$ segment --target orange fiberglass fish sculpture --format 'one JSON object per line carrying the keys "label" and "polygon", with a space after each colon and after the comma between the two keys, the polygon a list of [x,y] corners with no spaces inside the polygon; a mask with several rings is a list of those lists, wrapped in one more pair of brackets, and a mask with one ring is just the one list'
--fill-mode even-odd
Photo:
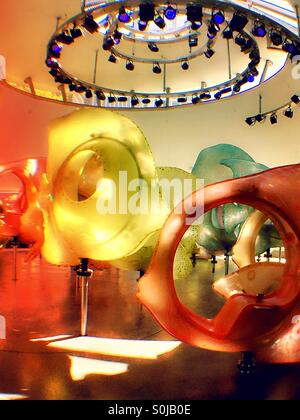
{"label": "orange fiberglass fish sculpture", "polygon": [[30,259],[38,255],[44,240],[44,221],[43,214],[40,207],[40,192],[42,188],[41,184],[46,171],[46,158],[33,158],[2,165],[0,165],[0,175],[14,174],[21,182],[22,186],[20,192],[14,196],[10,196],[1,203],[2,213],[2,222],[0,226],[0,237],[11,237],[18,236],[21,242],[33,245],[28,258]]}
{"label": "orange fiberglass fish sculpture", "polygon": [[[217,351],[235,352],[244,351],[255,351],[266,361],[282,363],[300,361],[300,330],[297,326],[300,320],[300,205],[298,194],[300,187],[300,164],[272,169],[255,175],[213,184],[204,188],[204,212],[227,203],[238,203],[256,208],[271,219],[281,236],[285,247],[286,263],[284,264],[270,262],[251,264],[234,273],[258,285],[267,276],[277,286],[266,293],[266,283],[262,282],[262,291],[253,287],[247,291],[237,290],[227,294],[227,301],[215,319],[208,319],[193,313],[181,303],[176,293],[173,278],[173,264],[177,246],[189,226],[186,222],[187,214],[191,215],[200,201],[196,197],[203,192],[199,190],[193,193],[192,198],[181,213],[175,209],[168,219],[161,233],[158,244],[148,271],[139,283],[139,298],[165,330],[178,339],[197,347]],[[232,281],[232,274],[227,277]]]}

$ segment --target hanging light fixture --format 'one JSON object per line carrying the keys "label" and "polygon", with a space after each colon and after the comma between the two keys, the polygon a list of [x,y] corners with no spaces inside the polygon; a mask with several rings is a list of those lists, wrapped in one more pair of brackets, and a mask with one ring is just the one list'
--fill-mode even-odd
{"label": "hanging light fixture", "polygon": [[129,13],[123,5],[119,10],[118,19],[121,23],[129,23],[131,21],[131,17]]}
{"label": "hanging light fixture", "polygon": [[170,4],[172,3],[168,3],[168,5],[164,12],[164,16],[169,20],[171,20],[171,21],[175,19],[177,15],[177,9]]}
{"label": "hanging light fixture", "polygon": [[96,21],[94,19],[92,15],[88,15],[85,19],[83,26],[86,30],[92,34],[93,34],[99,30],[100,28]]}
{"label": "hanging light fixture", "polygon": [[162,72],[162,70],[159,64],[160,63],[155,63],[153,66],[153,73],[156,74],[161,74]]}

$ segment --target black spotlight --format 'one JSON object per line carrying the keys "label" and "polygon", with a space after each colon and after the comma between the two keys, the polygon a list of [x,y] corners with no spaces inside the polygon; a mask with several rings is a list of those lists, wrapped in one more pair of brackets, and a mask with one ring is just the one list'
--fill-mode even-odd
{"label": "black spotlight", "polygon": [[272,125],[274,125],[278,123],[278,118],[276,113],[273,113],[270,117],[270,121]]}
{"label": "black spotlight", "polygon": [[249,118],[246,118],[245,122],[250,126],[251,126],[255,125],[256,121],[256,118],[252,117],[247,117]]}
{"label": "black spotlight", "polygon": [[253,27],[252,33],[254,36],[262,38],[266,36],[267,32],[266,28],[264,23],[258,20],[256,20],[254,24],[254,29]]}
{"label": "black spotlight", "polygon": [[86,92],[87,88],[85,86],[81,85],[77,85],[75,91],[80,94],[81,94],[85,92]]}
{"label": "black spotlight", "polygon": [[274,46],[278,46],[282,45],[283,41],[283,39],[282,35],[280,31],[275,29],[271,29],[269,36],[270,40]]}
{"label": "black spotlight", "polygon": [[227,27],[223,32],[223,38],[226,39],[233,39],[233,31],[229,28],[231,27]]}
{"label": "black spotlight", "polygon": [[294,44],[291,40],[286,39],[283,43],[282,48],[284,51],[289,53],[292,54],[295,52],[296,48]]}
{"label": "black spotlight", "polygon": [[76,84],[72,83],[69,85],[69,89],[71,93],[72,92],[76,91]]}
{"label": "black spotlight", "polygon": [[181,68],[182,66],[182,69],[186,71],[187,70],[189,69],[189,65],[188,61],[184,61],[186,62],[183,62]]}
{"label": "black spotlight", "polygon": [[249,22],[247,17],[244,15],[238,12],[235,12],[231,21],[229,25],[230,29],[234,32],[242,32],[248,23]]}
{"label": "black spotlight", "polygon": [[263,114],[259,114],[255,116],[256,121],[260,123],[264,122],[266,120],[266,116],[262,115]]}
{"label": "black spotlight", "polygon": [[123,36],[123,34],[117,29],[116,29],[113,34],[113,38],[116,40],[121,40]]}
{"label": "black spotlight", "polygon": [[139,16],[141,21],[148,23],[149,21],[153,21],[155,17],[155,5],[152,3],[141,3],[139,7]]}
{"label": "black spotlight", "polygon": [[148,47],[150,51],[155,53],[159,52],[159,49],[156,43],[152,42],[151,41],[148,45]]}
{"label": "black spotlight", "polygon": [[238,34],[240,35],[236,36],[235,41],[235,43],[241,47],[244,47],[245,46],[247,41],[245,37],[244,38],[243,34]]}
{"label": "black spotlight", "polygon": [[203,8],[201,5],[197,4],[191,4],[187,6],[187,20],[192,23],[194,22],[198,22],[202,23],[203,15]]}
{"label": "black spotlight", "polygon": [[85,19],[83,26],[86,30],[92,34],[98,31],[99,30],[99,26],[95,20],[94,19],[92,15],[88,15]]}
{"label": "black spotlight", "polygon": [[177,102],[180,103],[187,103],[187,97],[179,97],[178,99],[177,97]]}
{"label": "black spotlight", "polygon": [[55,82],[60,84],[64,84],[65,78],[64,80],[64,76],[58,73],[58,74],[55,78]]}
{"label": "black spotlight", "polygon": [[241,87],[240,83],[236,83],[233,87],[233,92],[238,93],[241,91]]}
{"label": "black spotlight", "polygon": [[54,69],[54,68],[50,70],[49,73],[52,77],[56,77],[57,76],[59,72],[58,69]]}
{"label": "black spotlight", "polygon": [[232,92],[232,91],[231,87],[226,87],[228,88],[225,88],[215,94],[215,98],[216,100],[220,100],[222,97],[224,95],[228,93]]}
{"label": "black spotlight", "polygon": [[65,84],[70,85],[72,83],[72,79],[68,77],[64,77],[64,79],[62,83]]}
{"label": "black spotlight", "polygon": [[298,95],[294,95],[291,97],[291,101],[296,104],[299,104],[300,102],[300,97]]}
{"label": "black spotlight", "polygon": [[300,58],[300,46],[298,43],[296,46],[295,44],[295,49],[293,53],[290,54],[291,61],[294,63],[295,62],[294,59],[297,59],[297,63],[299,63],[300,61],[299,56]]}
{"label": "black spotlight", "polygon": [[108,103],[111,104],[115,103],[116,101],[116,97],[114,95],[110,94],[110,96],[108,98]]}
{"label": "black spotlight", "polygon": [[161,29],[164,29],[166,25],[164,18],[160,15],[159,14],[155,17],[154,21],[157,26]]}
{"label": "black spotlight", "polygon": [[143,104],[145,105],[149,105],[151,102],[152,101],[148,98],[144,98],[142,101]]}
{"label": "black spotlight", "polygon": [[198,36],[190,36],[189,39],[189,47],[192,48],[197,47],[198,45]]}
{"label": "black spotlight", "polygon": [[250,73],[255,77],[257,77],[259,74],[259,72],[257,68],[256,67],[252,67],[250,70]]}
{"label": "black spotlight", "polygon": [[98,89],[95,93],[95,94],[100,101],[105,101],[106,99],[106,97],[103,91],[99,90]]}
{"label": "black spotlight", "polygon": [[200,97],[196,95],[193,95],[192,98],[192,104],[196,105],[197,104],[200,102]]}
{"label": "black spotlight", "polygon": [[292,119],[294,114],[293,111],[291,107],[289,107],[284,113],[284,114],[286,117],[291,119],[291,117]]}
{"label": "black spotlight", "polygon": [[128,61],[126,64],[126,69],[129,71],[134,71],[135,67],[133,62],[132,61]]}
{"label": "black spotlight", "polygon": [[217,92],[214,96],[216,100],[220,100],[222,96],[222,94],[219,90],[219,92]]}
{"label": "black spotlight", "polygon": [[145,31],[147,29],[148,23],[144,21],[139,21],[138,26],[140,31]]}
{"label": "black spotlight", "polygon": [[212,97],[210,93],[206,92],[207,93],[202,93],[200,96],[200,100],[208,100],[212,98],[210,97]]}
{"label": "black spotlight", "polygon": [[165,17],[169,20],[174,20],[176,18],[177,14],[177,9],[173,7],[169,2],[168,5],[164,12]]}
{"label": "black spotlight", "polygon": [[124,6],[122,6],[119,10],[118,20],[122,23],[129,23],[131,19],[131,18],[130,14],[129,14]]}
{"label": "black spotlight", "polygon": [[207,35],[209,39],[214,39],[217,35],[220,30],[220,27],[217,25],[212,21],[211,21],[208,27]]}
{"label": "black spotlight", "polygon": [[50,57],[59,59],[61,56],[62,46],[58,45],[55,41],[50,47],[48,52],[49,56]]}
{"label": "black spotlight", "polygon": [[83,34],[80,28],[75,25],[74,26],[73,30],[72,28],[70,32],[70,33],[73,38],[73,39],[77,39],[81,37]]}
{"label": "black spotlight", "polygon": [[112,49],[115,44],[114,39],[110,36],[106,37],[105,36],[103,43],[103,50],[108,51]]}
{"label": "black spotlight", "polygon": [[52,69],[58,69],[59,67],[59,63],[54,59],[50,57],[48,57],[46,61],[47,68],[48,67]]}
{"label": "black spotlight", "polygon": [[214,56],[215,52],[213,49],[209,48],[208,48],[206,52],[204,54],[206,58],[210,59]]}
{"label": "black spotlight", "polygon": [[252,49],[253,45],[253,40],[250,38],[249,37],[246,41],[246,42],[241,48],[241,52],[246,53],[244,54],[248,54]]}
{"label": "black spotlight", "polygon": [[85,95],[87,99],[91,99],[93,96],[93,94],[91,90],[89,89],[88,89],[85,94]]}
{"label": "black spotlight", "polygon": [[225,17],[223,13],[224,12],[219,11],[213,14],[213,22],[218,25],[222,25],[225,21]]}
{"label": "black spotlight", "polygon": [[122,95],[118,97],[118,102],[124,103],[128,101],[128,98],[124,95]]}
{"label": "black spotlight", "polygon": [[160,63],[157,63],[153,65],[153,73],[156,74],[161,74],[162,72],[162,70],[159,64]]}
{"label": "black spotlight", "polygon": [[196,31],[201,28],[202,24],[201,22],[192,22],[191,27],[192,30],[195,31]]}
{"label": "black spotlight", "polygon": [[251,61],[254,65],[258,65],[260,63],[260,59],[261,59],[259,50],[255,49],[254,50],[253,49],[249,55],[249,57]]}
{"label": "black spotlight", "polygon": [[111,54],[108,59],[109,62],[115,64],[116,64],[117,60],[117,57],[113,54]]}
{"label": "black spotlight", "polygon": [[57,36],[56,41],[63,44],[68,45],[72,45],[70,44],[74,43],[74,40],[70,33],[66,32],[63,32]]}
{"label": "black spotlight", "polygon": [[164,101],[160,98],[159,98],[155,101],[155,105],[157,108],[162,107],[162,106],[164,103]]}
{"label": "black spotlight", "polygon": [[137,96],[133,96],[131,99],[131,106],[134,107],[138,105],[139,104],[139,100]]}

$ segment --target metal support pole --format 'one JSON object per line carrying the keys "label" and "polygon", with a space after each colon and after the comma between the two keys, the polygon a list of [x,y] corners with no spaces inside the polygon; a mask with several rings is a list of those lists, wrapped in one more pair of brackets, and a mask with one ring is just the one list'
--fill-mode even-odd
{"label": "metal support pole", "polygon": [[259,114],[262,114],[262,96],[260,93],[259,98]]}
{"label": "metal support pole", "polygon": [[211,262],[212,266],[212,274],[215,274],[216,270],[216,264],[218,263],[215,255],[213,255],[212,258]]}
{"label": "metal support pole", "polygon": [[64,84],[58,86],[58,90],[61,92],[63,101],[64,102],[66,103],[68,100],[67,101],[67,96],[66,89]]}
{"label": "metal support pole", "polygon": [[196,266],[197,261],[197,257],[196,253],[193,253],[191,259],[193,267],[194,269]]}
{"label": "metal support pole", "polygon": [[230,261],[229,254],[227,251],[225,254],[225,259],[224,257],[225,263],[225,275],[227,276],[229,273],[229,263]]}
{"label": "metal support pole", "polygon": [[77,271],[78,281],[81,285],[81,324],[80,328],[81,332],[81,336],[88,336],[87,326],[88,328],[88,321],[89,287],[89,279],[93,276],[93,271],[88,269],[88,265],[89,259],[82,259],[81,264]]}
{"label": "metal support pole", "polygon": [[13,280],[16,281],[17,279],[17,245],[13,245]]}
{"label": "metal support pole", "polygon": [[167,68],[166,64],[164,64],[163,69],[163,92],[166,92],[167,90]]}
{"label": "metal support pole", "polygon": [[98,62],[99,50],[97,50],[95,54],[94,72],[93,77],[93,83],[96,84],[97,76]]}
{"label": "metal support pole", "polygon": [[270,258],[272,258],[272,256],[270,248],[269,247],[266,251],[266,255],[265,253],[264,257],[267,258],[268,263],[270,260]]}
{"label": "metal support pole", "polygon": [[12,245],[13,253],[13,280],[16,281],[17,279],[17,254],[18,242],[18,238],[16,237],[14,237],[11,244]]}
{"label": "metal support pole", "polygon": [[81,336],[87,336],[88,315],[88,308],[89,288],[89,278],[85,277],[80,277],[81,283]]}
{"label": "metal support pole", "polygon": [[279,247],[279,262],[281,262],[282,258],[282,247]]}
{"label": "metal support pole", "polygon": [[27,77],[26,79],[25,77],[24,83],[28,85],[30,89],[31,94],[34,96],[36,96],[36,93],[32,78],[33,77]]}
{"label": "metal support pole", "polygon": [[229,76],[229,80],[233,79],[232,78],[232,71],[231,58],[230,43],[228,39],[227,41],[227,46],[228,62],[228,66]]}

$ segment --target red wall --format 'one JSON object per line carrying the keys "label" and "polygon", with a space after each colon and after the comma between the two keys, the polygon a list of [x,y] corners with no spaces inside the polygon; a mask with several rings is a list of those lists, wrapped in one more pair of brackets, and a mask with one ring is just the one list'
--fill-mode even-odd
{"label": "red wall", "polygon": [[[50,102],[38,100],[14,90],[0,83],[0,125],[1,129],[0,146],[0,164],[30,157],[47,156],[47,128],[50,121],[56,118],[72,112],[73,108]],[[18,183],[16,183],[14,177],[2,177],[0,180],[0,190],[10,190],[15,188]]]}

